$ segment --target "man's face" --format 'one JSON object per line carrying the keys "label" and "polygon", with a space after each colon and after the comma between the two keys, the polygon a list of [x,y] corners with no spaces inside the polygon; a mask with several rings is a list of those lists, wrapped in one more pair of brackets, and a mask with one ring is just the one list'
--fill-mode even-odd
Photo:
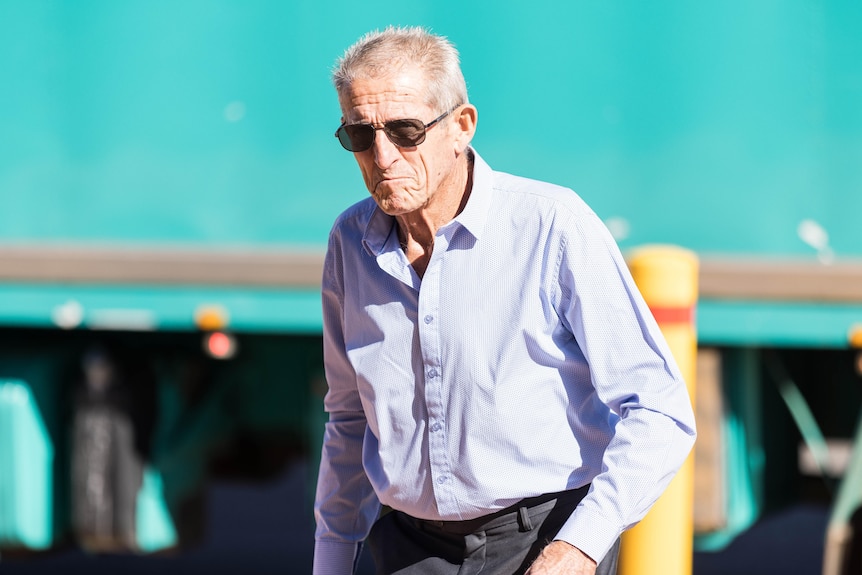
{"label": "man's face", "polygon": [[[373,145],[366,151],[354,153],[368,190],[384,213],[395,216],[413,212],[426,206],[439,188],[447,182],[455,165],[456,153],[456,138],[451,116],[447,116],[439,123],[428,129],[425,141],[414,147],[396,147],[381,130],[376,131]],[[419,72],[405,71],[386,78],[357,80],[339,97],[344,120],[347,124],[360,123],[371,123],[378,127],[387,121],[410,118],[428,123],[446,111],[433,109],[424,103],[424,82]]]}

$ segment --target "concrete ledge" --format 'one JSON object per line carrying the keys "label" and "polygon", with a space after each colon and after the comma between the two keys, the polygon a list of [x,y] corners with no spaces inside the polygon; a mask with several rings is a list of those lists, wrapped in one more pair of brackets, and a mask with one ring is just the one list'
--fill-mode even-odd
{"label": "concrete ledge", "polygon": [[100,247],[79,246],[0,246],[0,281],[9,282],[85,284],[127,284],[200,285],[319,288],[324,256],[322,252],[294,250],[258,250],[233,248],[191,249],[183,247]]}
{"label": "concrete ledge", "polygon": [[857,260],[827,264],[810,261],[793,261],[789,260],[713,258],[702,256],[700,262],[699,293],[701,298],[716,299],[825,302],[862,303],[862,260]]}
{"label": "concrete ledge", "polygon": [[[160,247],[27,245],[23,246],[0,246],[0,281],[38,283],[200,285],[319,288],[324,256],[323,250],[284,248],[280,249]],[[755,300],[862,303],[862,259],[825,264],[814,261],[803,261],[700,256],[699,297],[717,300]]]}

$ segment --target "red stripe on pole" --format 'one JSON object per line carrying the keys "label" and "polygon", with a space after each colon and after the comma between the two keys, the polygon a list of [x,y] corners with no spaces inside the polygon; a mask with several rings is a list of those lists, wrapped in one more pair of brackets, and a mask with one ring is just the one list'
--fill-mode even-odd
{"label": "red stripe on pole", "polygon": [[666,324],[671,323],[675,324],[682,323],[694,323],[694,306],[688,306],[686,307],[651,307],[650,309],[654,317],[659,324]]}

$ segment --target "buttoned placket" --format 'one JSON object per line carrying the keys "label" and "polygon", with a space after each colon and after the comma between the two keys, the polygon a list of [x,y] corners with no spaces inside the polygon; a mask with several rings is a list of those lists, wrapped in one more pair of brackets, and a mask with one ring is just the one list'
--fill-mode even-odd
{"label": "buttoned placket", "polygon": [[440,312],[441,285],[449,241],[446,235],[438,230],[431,258],[424,274],[419,292],[418,321],[419,340],[425,381],[424,387],[427,418],[427,427],[429,451],[429,462],[432,475],[433,487],[438,510],[445,515],[458,515],[459,511],[448,450],[446,412],[447,380],[445,373],[446,366],[442,363],[442,340]]}

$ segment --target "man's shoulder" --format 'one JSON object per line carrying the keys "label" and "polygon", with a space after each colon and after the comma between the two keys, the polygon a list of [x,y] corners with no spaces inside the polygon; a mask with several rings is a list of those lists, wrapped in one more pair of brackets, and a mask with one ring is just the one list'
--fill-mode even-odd
{"label": "man's shoulder", "polygon": [[572,189],[564,186],[548,182],[503,172],[494,171],[493,191],[511,202],[526,202],[544,205],[549,209],[562,209],[581,214],[592,213],[592,210],[580,196]]}
{"label": "man's shoulder", "polygon": [[354,229],[364,229],[377,208],[377,205],[371,196],[357,202],[341,212],[335,220],[333,226],[333,230]]}

